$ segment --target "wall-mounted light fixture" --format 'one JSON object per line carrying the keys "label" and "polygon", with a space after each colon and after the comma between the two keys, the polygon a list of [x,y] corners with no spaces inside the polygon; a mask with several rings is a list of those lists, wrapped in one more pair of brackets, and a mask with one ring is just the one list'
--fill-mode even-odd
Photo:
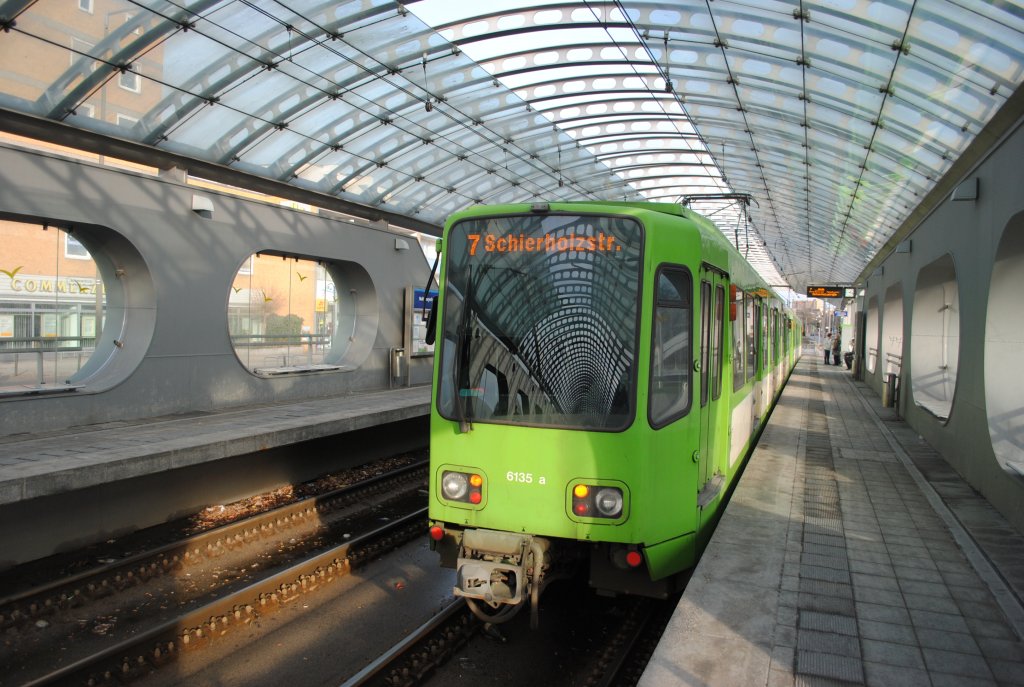
{"label": "wall-mounted light fixture", "polygon": [[964,181],[955,188],[951,196],[951,201],[972,201],[977,200],[979,192],[979,181],[977,177],[973,177]]}
{"label": "wall-mounted light fixture", "polygon": [[212,201],[209,198],[193,194],[191,210],[201,217],[208,219],[212,218],[214,209]]}

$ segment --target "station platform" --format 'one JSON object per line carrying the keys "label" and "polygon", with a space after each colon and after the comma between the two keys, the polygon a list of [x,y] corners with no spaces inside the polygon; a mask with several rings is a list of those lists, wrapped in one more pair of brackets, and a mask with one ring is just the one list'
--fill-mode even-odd
{"label": "station platform", "polygon": [[725,513],[639,683],[640,687],[795,685],[1024,685],[1024,538],[903,422],[844,367],[827,366],[809,351],[796,367],[734,493]]}
{"label": "station platform", "polygon": [[158,418],[150,420],[85,426],[44,434],[23,434],[0,437],[0,506],[141,477],[316,439],[429,415],[430,387],[422,386],[367,393],[360,393],[297,403],[272,405]]}

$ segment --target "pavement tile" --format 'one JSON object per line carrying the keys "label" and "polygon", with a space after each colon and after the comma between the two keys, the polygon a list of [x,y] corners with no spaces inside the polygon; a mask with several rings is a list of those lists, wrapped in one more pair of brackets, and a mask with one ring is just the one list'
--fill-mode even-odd
{"label": "pavement tile", "polygon": [[969,677],[977,677],[989,680],[992,676],[985,659],[981,656],[936,649],[924,648],[921,650],[927,667],[930,672],[947,673]]}
{"label": "pavement tile", "polygon": [[906,567],[917,567],[932,570],[936,569],[930,553],[927,548],[903,542],[895,544],[891,542],[887,542],[887,547],[894,565],[902,565]]}
{"label": "pavement tile", "polygon": [[850,574],[845,570],[839,570],[813,565],[802,564],[800,567],[800,578],[806,578],[820,580],[828,582],[850,584]]}
{"label": "pavement tile", "polygon": [[776,616],[777,630],[779,626],[784,626],[795,627],[797,620],[797,609],[793,607],[781,605],[781,598],[780,603]]}
{"label": "pavement tile", "polygon": [[1019,641],[981,637],[977,641],[983,654],[990,659],[999,659],[1016,662],[1021,664],[1021,670],[1024,671],[1024,641]]}
{"label": "pavement tile", "polygon": [[904,593],[904,601],[908,609],[915,609],[929,611],[933,611],[938,613],[959,614],[960,610],[955,602],[950,598],[944,598],[935,596],[916,594]]}
{"label": "pavement tile", "polygon": [[987,620],[969,617],[965,617],[965,621],[973,636],[977,638],[999,639],[1004,640],[1015,641],[1018,639],[1016,635],[1006,622],[1002,620]]}
{"label": "pavement tile", "polygon": [[855,606],[858,619],[908,625],[912,624],[909,613],[902,605],[893,605],[879,604],[857,601]]}
{"label": "pavement tile", "polygon": [[929,675],[933,687],[997,687],[997,683],[993,680],[986,678],[934,672],[930,672]]}
{"label": "pavement tile", "polygon": [[871,687],[891,687],[895,686],[904,687],[932,687],[928,674],[925,670],[902,667],[865,661],[863,665],[865,673],[865,684]]}
{"label": "pavement tile", "polygon": [[861,657],[860,646],[857,637],[801,629],[797,634],[797,650],[801,652],[809,651],[853,657]]}
{"label": "pavement tile", "polygon": [[990,601],[967,601],[957,600],[957,604],[963,616],[985,620],[1005,621],[1005,616],[1000,608]]}
{"label": "pavement tile", "polygon": [[860,588],[870,588],[888,591],[895,593],[900,593],[899,583],[893,575],[858,573],[851,573],[851,580],[854,586]]}
{"label": "pavement tile", "polygon": [[765,687],[795,687],[795,678],[791,669],[776,669],[774,662],[769,671],[768,680]]}
{"label": "pavement tile", "polygon": [[933,596],[948,599],[953,599],[946,584],[942,582],[929,582],[920,580],[904,578],[899,578],[899,588],[905,593],[909,593]]}
{"label": "pavement tile", "polygon": [[908,567],[898,564],[894,557],[894,563],[893,567],[896,573],[897,578],[901,580],[912,580],[942,584],[943,580],[937,570],[932,570],[916,567]]}
{"label": "pavement tile", "polygon": [[941,562],[958,563],[963,564],[966,560],[962,552],[958,550],[952,551],[940,550],[938,551],[930,552],[930,556],[937,566]]}
{"label": "pavement tile", "polygon": [[851,559],[849,563],[849,569],[851,572],[875,575],[885,577],[895,577],[895,572],[892,566],[887,560],[884,562],[873,562],[855,559]]}
{"label": "pavement tile", "polygon": [[981,654],[981,649],[970,634],[951,632],[929,628],[919,627],[916,632],[919,645],[923,648],[935,649],[979,655]]}
{"label": "pavement tile", "polygon": [[925,663],[920,650],[917,646],[892,642],[861,638],[864,660],[873,662],[912,668],[925,669]]}
{"label": "pavement tile", "polygon": [[852,566],[853,561],[860,561],[881,564],[891,567],[891,560],[887,551],[879,551],[860,549],[848,549],[847,554]]}
{"label": "pavement tile", "polygon": [[898,592],[854,584],[854,596],[856,601],[901,607],[903,607],[904,603],[902,595]]}
{"label": "pavement tile", "polygon": [[868,620],[858,617],[858,627],[862,638],[915,646],[918,644],[915,631],[910,625],[890,623]]}
{"label": "pavement tile", "polygon": [[781,626],[777,625],[774,629],[773,636],[773,646],[790,647],[796,647],[797,631],[795,626]]}
{"label": "pavement tile", "polygon": [[801,563],[805,565],[815,566],[846,571],[850,568],[845,552],[840,556],[832,556],[820,555],[808,552],[805,550],[801,558]]}
{"label": "pavement tile", "polygon": [[800,611],[814,611],[854,617],[855,612],[854,604],[851,598],[813,594],[801,593],[798,600]]}
{"label": "pavement tile", "polygon": [[792,644],[787,646],[777,645],[772,648],[771,657],[771,665],[776,668],[784,668],[792,672],[795,662],[795,658],[796,650]]}
{"label": "pavement tile", "polygon": [[800,581],[799,592],[803,593],[825,595],[839,597],[847,599],[853,599],[852,585],[846,584],[836,583],[813,579],[801,578]]}
{"label": "pavement tile", "polygon": [[1024,663],[1017,661],[1009,661],[994,659],[989,659],[989,666],[995,678],[1000,685],[1024,685]]}
{"label": "pavement tile", "polygon": [[989,590],[982,586],[980,580],[972,587],[966,587],[951,585],[947,587],[951,595],[958,603],[962,608],[965,604],[984,603],[990,603],[992,600],[992,596]]}
{"label": "pavement tile", "polygon": [[959,615],[933,612],[925,610],[913,609],[909,609],[912,622],[915,627],[921,627],[942,630],[946,631],[967,633],[969,630],[964,618]]}
{"label": "pavement tile", "polygon": [[857,637],[856,621],[853,617],[835,614],[800,610],[798,626],[801,630],[812,630],[837,633]]}
{"label": "pavement tile", "polygon": [[863,669],[861,659],[817,652],[797,650],[797,672],[807,675],[824,677],[849,682],[862,683],[864,679]]}
{"label": "pavement tile", "polygon": [[960,586],[974,588],[981,587],[983,583],[977,575],[972,573],[970,574],[947,572],[940,570],[940,574],[945,584],[951,586]]}
{"label": "pavement tile", "polygon": [[845,551],[846,547],[845,542],[845,538],[838,536],[814,534],[810,534],[805,537],[805,544],[811,544],[833,548],[842,549]]}

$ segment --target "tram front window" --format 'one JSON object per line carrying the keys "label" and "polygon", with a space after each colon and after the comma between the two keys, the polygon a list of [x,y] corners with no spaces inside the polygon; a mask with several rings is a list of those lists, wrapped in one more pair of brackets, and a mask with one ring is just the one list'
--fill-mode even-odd
{"label": "tram front window", "polygon": [[638,221],[627,217],[546,214],[468,219],[454,225],[445,244],[447,263],[438,409],[446,418],[468,422],[494,422],[618,431],[630,425],[635,411],[636,359],[642,231]]}

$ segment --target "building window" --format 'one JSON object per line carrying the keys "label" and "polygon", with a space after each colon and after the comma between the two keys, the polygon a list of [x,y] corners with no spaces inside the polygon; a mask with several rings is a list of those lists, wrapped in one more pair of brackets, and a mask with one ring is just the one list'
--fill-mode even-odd
{"label": "building window", "polygon": [[78,0],[78,8],[82,11],[92,14],[94,10],[94,5],[93,0]]}
{"label": "building window", "polygon": [[67,233],[63,233],[65,240],[64,253],[67,258],[83,260],[93,260],[87,249],[76,239],[72,235]]}
{"label": "building window", "polygon": [[137,93],[141,93],[141,78],[138,73],[134,71],[127,70],[120,73],[118,83],[121,88]]}

